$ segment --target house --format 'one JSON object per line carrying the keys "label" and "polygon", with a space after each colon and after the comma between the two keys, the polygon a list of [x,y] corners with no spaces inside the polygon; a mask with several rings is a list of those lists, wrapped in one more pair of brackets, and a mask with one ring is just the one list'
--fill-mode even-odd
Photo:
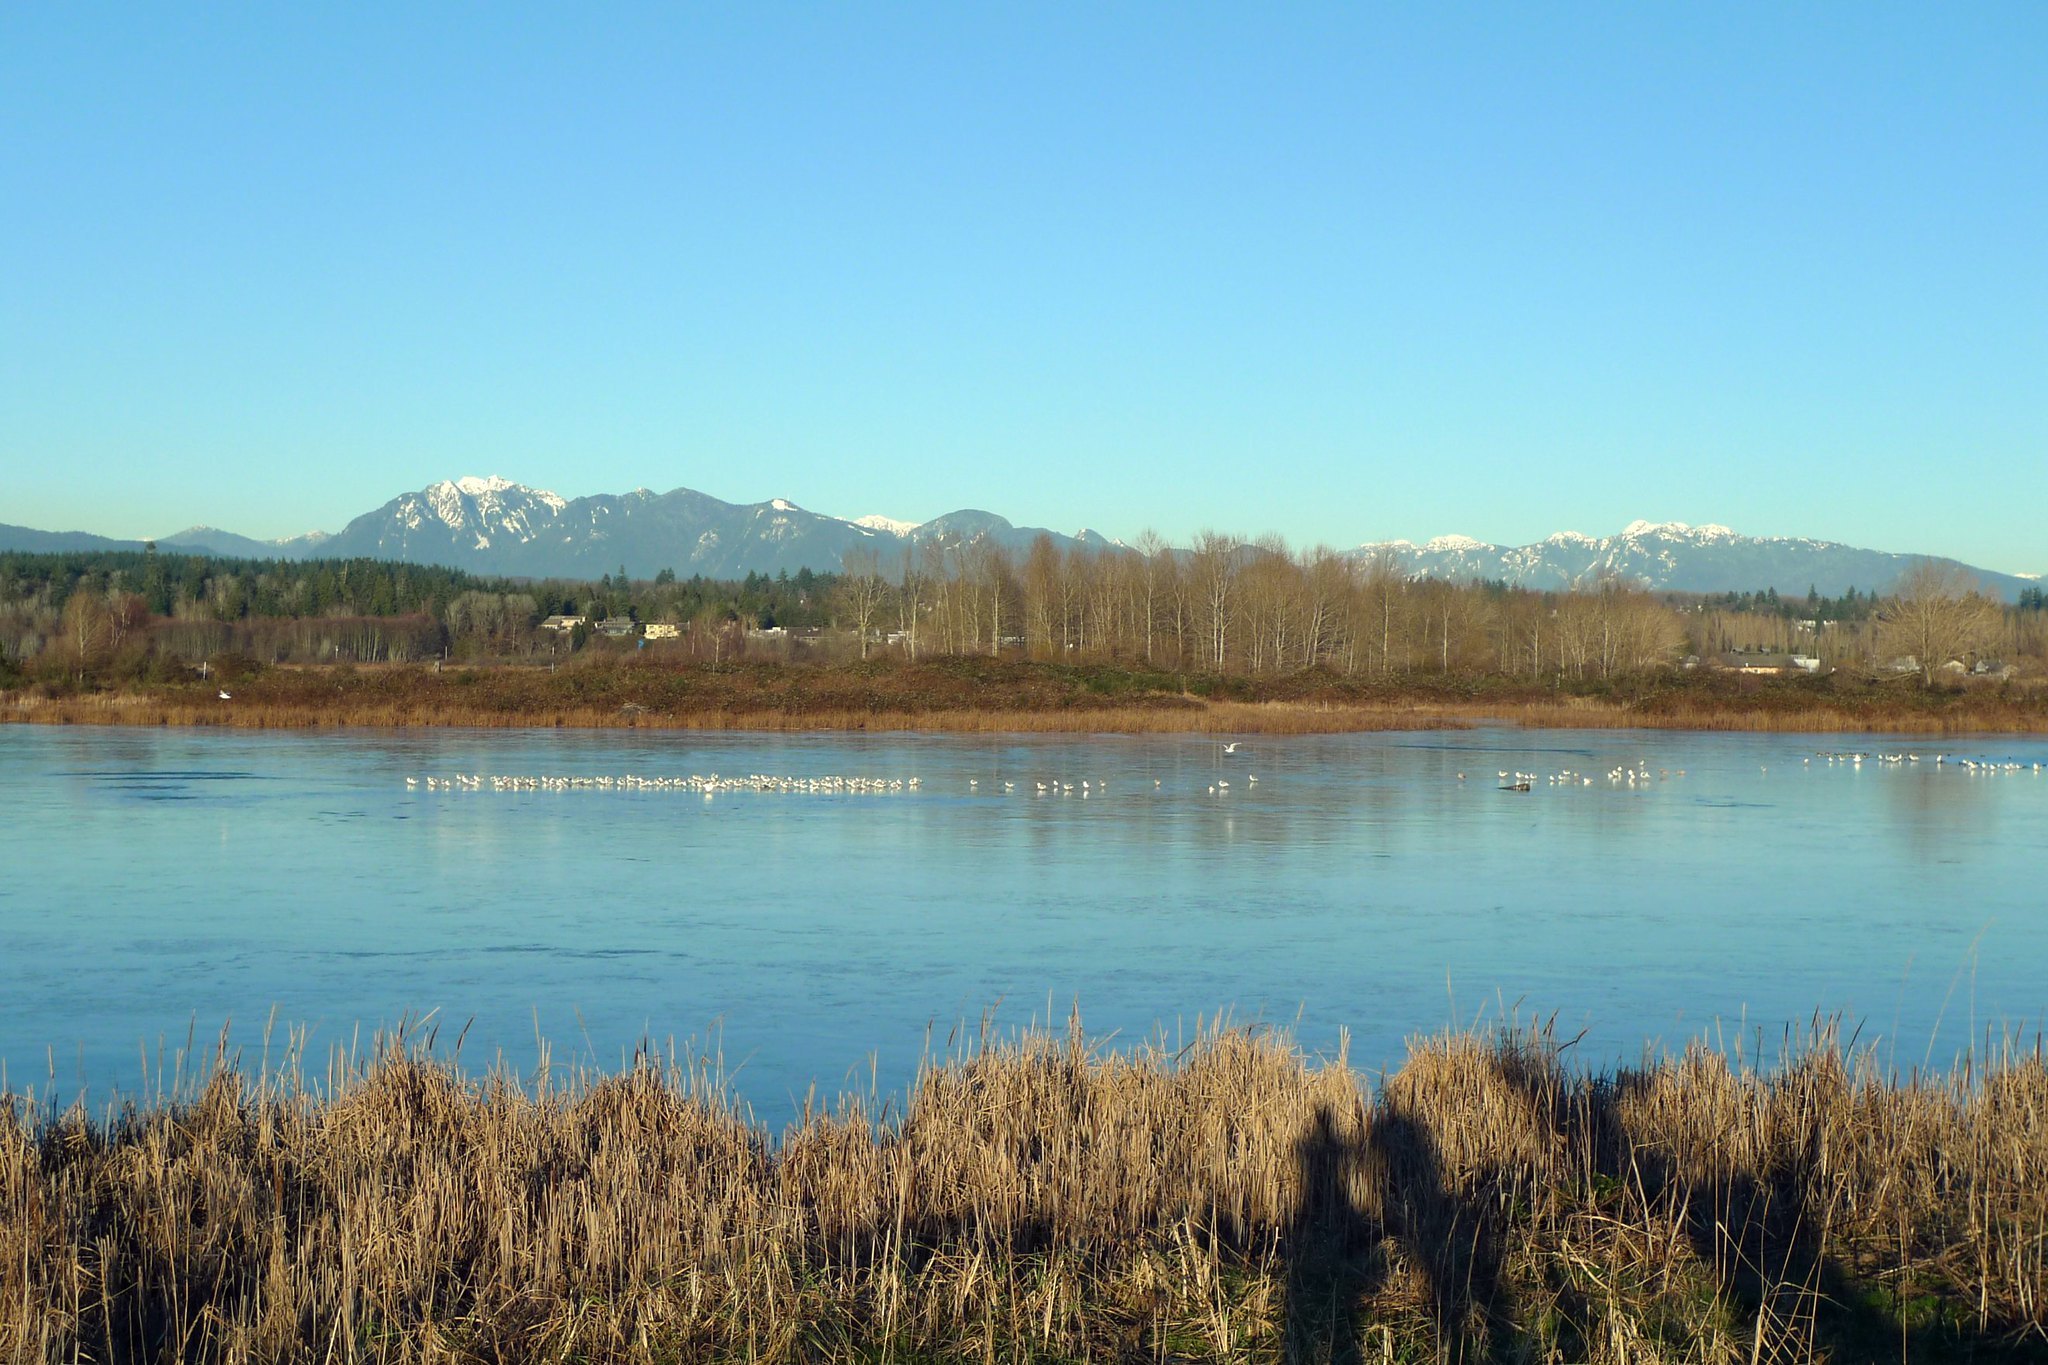
{"label": "house", "polygon": [[744,635],[749,642],[764,643],[786,641],[794,645],[816,645],[824,638],[824,630],[820,627],[802,627],[792,628],[777,626],[765,628],[748,628]]}
{"label": "house", "polygon": [[644,638],[650,640],[677,639],[682,635],[682,627],[675,623],[658,622],[646,624],[644,631]]}
{"label": "house", "polygon": [[610,638],[627,638],[636,634],[637,624],[631,617],[609,617],[599,622],[596,627],[598,633]]}
{"label": "house", "polygon": [[540,625],[540,629],[566,634],[572,632],[576,627],[588,625],[588,617],[583,615],[571,615],[558,614],[548,616]]}
{"label": "house", "polygon": [[1796,672],[1817,673],[1821,671],[1821,661],[1817,656],[1755,651],[1738,651],[1721,655],[1718,660],[1721,667],[1752,675],[1780,675]]}

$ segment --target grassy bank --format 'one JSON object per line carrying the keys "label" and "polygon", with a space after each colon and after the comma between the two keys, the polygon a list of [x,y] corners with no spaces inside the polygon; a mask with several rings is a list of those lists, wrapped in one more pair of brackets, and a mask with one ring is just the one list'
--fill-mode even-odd
{"label": "grassy bank", "polygon": [[974,1049],[925,1071],[901,1112],[874,1114],[851,1102],[770,1138],[698,1070],[657,1065],[536,1093],[501,1076],[474,1079],[402,1049],[331,1071],[319,1088],[222,1072],[194,1094],[105,1118],[41,1112],[18,1095],[0,1107],[0,1358],[26,1360],[328,1361],[1311,1360],[1604,1361],[2039,1360],[2048,1349],[2048,1067],[2038,1053],[2004,1053],[1948,1075],[1900,1078],[1840,1049],[1825,1030],[1763,1072],[1703,1052],[1612,1075],[1572,1074],[1542,1034],[1422,1040],[1399,1073],[1369,1085],[1338,1061],[1312,1065],[1281,1035],[1226,1030],[1181,1051],[1093,1052],[1078,1035],[1036,1034]]}
{"label": "grassy bank", "polygon": [[1718,673],[1660,673],[1627,679],[1542,685],[1500,677],[1421,675],[1363,679],[1315,670],[1282,677],[1225,677],[1112,664],[1066,665],[972,657],[830,665],[676,663],[641,658],[597,657],[555,670],[511,665],[438,671],[422,665],[263,667],[225,680],[232,699],[220,700],[218,677],[100,684],[89,677],[0,691],[0,722],[309,728],[329,726],[630,727],[717,730],[838,730],[1300,733],[1426,728],[1497,722],[1534,726],[1920,733],[2048,733],[2048,689],[2014,683],[1926,688],[1911,679],[1767,678]]}

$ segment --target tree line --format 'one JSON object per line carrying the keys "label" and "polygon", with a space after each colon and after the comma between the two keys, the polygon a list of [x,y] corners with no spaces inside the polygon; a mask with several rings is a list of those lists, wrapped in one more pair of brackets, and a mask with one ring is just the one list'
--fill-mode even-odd
{"label": "tree line", "polygon": [[363,559],[330,561],[242,560],[146,549],[140,552],[0,553],[0,663],[18,668],[60,656],[139,673],[155,660],[193,661],[235,653],[263,662],[404,662],[429,659],[527,659],[567,645],[568,637],[537,631],[540,622],[552,614],[703,623],[707,628],[741,622],[824,626],[833,577],[809,571],[723,582],[664,573],[651,580],[629,580],[623,570],[595,581],[495,579],[445,567]]}
{"label": "tree line", "polygon": [[927,541],[886,562],[870,550],[850,555],[837,573],[752,574],[737,580],[605,574],[596,581],[494,579],[448,568],[379,561],[250,561],[167,553],[0,554],[0,667],[134,673],[227,655],[262,662],[518,661],[562,654],[590,637],[539,629],[553,615],[675,625],[668,650],[717,661],[766,652],[805,658],[1003,654],[1058,660],[1105,659],[1218,674],[1274,675],[1317,667],[1349,675],[1454,674],[1583,680],[1615,677],[1734,652],[1814,655],[1830,666],[1876,667],[1907,657],[1926,677],[1952,658],[2048,661],[2048,617],[2039,596],[2008,609],[1986,599],[1967,578],[1929,564],[1909,575],[1892,595],[1662,594],[1613,576],[1561,591],[1412,577],[1392,551],[1366,557],[1205,531],[1183,550],[1148,532],[1132,546],[1064,546],[1041,536],[1019,555],[988,539]]}
{"label": "tree line", "polygon": [[988,540],[927,544],[907,553],[887,571],[871,551],[848,556],[836,592],[843,623],[866,645],[879,639],[909,655],[1020,652],[1040,659],[1109,658],[1218,673],[1271,674],[1320,667],[1351,674],[1486,672],[1520,676],[1606,677],[1675,662],[1685,642],[1682,620],[1670,606],[1642,587],[1612,578],[1573,592],[1542,592],[1497,584],[1458,584],[1409,576],[1398,557],[1385,553],[1362,559],[1320,547],[1295,553],[1276,537],[1245,540],[1205,530],[1187,550],[1173,550],[1149,532],[1134,547],[1061,546],[1041,536],[1019,557]]}

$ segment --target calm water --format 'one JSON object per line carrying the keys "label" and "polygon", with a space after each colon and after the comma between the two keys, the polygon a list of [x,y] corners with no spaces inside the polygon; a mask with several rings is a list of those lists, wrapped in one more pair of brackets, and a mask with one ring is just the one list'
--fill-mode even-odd
{"label": "calm water", "polygon": [[[1495,731],[1252,740],[1231,756],[1209,738],[798,737],[438,732],[273,735],[0,727],[0,1054],[14,1086],[133,1087],[144,1050],[231,1028],[253,1061],[268,1017],[310,1027],[313,1052],[411,1013],[439,1010],[447,1038],[472,1019],[464,1059],[533,1062],[536,1027],[566,1056],[613,1066],[639,1039],[716,1041],[763,1115],[778,1117],[805,1087],[902,1083],[927,1038],[992,1007],[1010,1025],[1080,1007],[1089,1031],[1133,1038],[1216,1013],[1292,1023],[1319,1050],[1348,1030],[1361,1063],[1398,1061],[1405,1035],[1514,1009],[1555,1015],[1590,1058],[1631,1057],[1715,1026],[1776,1034],[1817,1009],[1845,1012],[1910,1060],[1951,1052],[1992,1021],[2036,1027],[2048,1002],[2048,770],[2048,742]],[[688,775],[919,778],[916,790],[852,793],[407,789],[406,777]],[[1530,793],[1499,791],[1501,769],[1538,774]],[[1973,774],[1960,760],[2018,760],[2024,771]],[[1861,767],[1826,761],[1821,749],[1869,752]],[[1648,780],[1611,780],[1618,765],[1648,765]],[[1923,762],[1889,766],[1875,755],[1909,749]],[[1595,779],[1564,787],[1545,779],[1567,768]]]}

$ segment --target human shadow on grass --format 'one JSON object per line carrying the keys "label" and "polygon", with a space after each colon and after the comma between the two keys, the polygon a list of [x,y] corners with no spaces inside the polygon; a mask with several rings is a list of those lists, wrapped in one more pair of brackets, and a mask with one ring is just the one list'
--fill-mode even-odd
{"label": "human shadow on grass", "polygon": [[[1819,1133],[1784,1141],[1752,1172],[1719,1154],[1718,1143],[1681,1161],[1631,1104],[1656,1077],[1634,1071],[1601,1080],[1569,1079],[1540,1050],[1510,1047],[1460,1075],[1492,1092],[1520,1136],[1452,1171],[1428,1095],[1395,1088],[1367,1111],[1363,1137],[1351,1136],[1330,1109],[1319,1109],[1295,1150],[1301,1199],[1285,1229],[1285,1360],[1291,1365],[1333,1365],[1395,1357],[1397,1322],[1368,1323],[1366,1309],[1423,1300],[1432,1360],[1445,1365],[1597,1356],[1627,1347],[1617,1328],[1646,1348],[1677,1347],[1701,1325],[1684,1316],[1666,1319],[1652,1298],[1623,1322],[1588,1299],[1569,1273],[1543,1274],[1544,1283],[1510,1283],[1504,1269],[1508,1248],[1543,1231],[1531,1222],[1533,1205],[1553,1197],[1593,1218],[1672,1228],[1705,1276],[1701,1286],[1728,1315],[1723,1328],[1746,1339],[1757,1361],[1866,1360],[2011,1363],[2048,1359],[2041,1336],[1983,1324],[1953,1294],[1893,1289],[1883,1271],[1849,1265],[1839,1210],[1812,1206],[1824,1147]],[[1417,1279],[1402,1293],[1389,1281],[1397,1264]],[[1421,1328],[1410,1319],[1405,1345]]]}
{"label": "human shadow on grass", "polygon": [[1285,1229],[1286,1279],[1284,1358],[1288,1365],[1343,1365],[1362,1360],[1360,1315],[1363,1302],[1377,1286],[1381,1227],[1358,1203],[1353,1192],[1361,1151],[1340,1132],[1332,1109],[1319,1105],[1309,1130],[1297,1144],[1294,1155],[1300,1178],[1300,1201]]}
{"label": "human shadow on grass", "polygon": [[1291,1365],[1338,1365],[1385,1358],[1391,1347],[1391,1325],[1370,1334],[1363,1317],[1366,1304],[1386,1286],[1390,1257],[1398,1249],[1425,1279],[1438,1345],[1437,1359],[1452,1365],[1491,1359],[1500,1265],[1499,1229],[1480,1214],[1480,1204],[1459,1198],[1445,1183],[1438,1145],[1427,1125],[1397,1106],[1375,1111],[1363,1143],[1345,1138],[1329,1108],[1323,1107],[1295,1149],[1302,1198],[1286,1229],[1285,1360]]}
{"label": "human shadow on grass", "polygon": [[1634,1179],[1644,1207],[1675,1221],[1724,1302],[1737,1309],[1753,1335],[1755,1357],[1760,1361],[1901,1360],[1934,1365],[1968,1362],[2011,1363],[2048,1361],[2048,1342],[2038,1330],[2023,1334],[1984,1327],[1964,1304],[1930,1291],[1915,1296],[1896,1269],[1866,1267],[1859,1277],[1844,1260],[1846,1249],[1828,1231],[1842,1211],[1816,1206],[1810,1192],[1821,1187],[1822,1136],[1817,1131],[1781,1144],[1757,1169],[1683,1167],[1667,1147],[1646,1134],[1628,1135],[1618,1101],[1648,1084],[1647,1076],[1624,1073],[1606,1092],[1600,1116],[1605,1138],[1598,1162],[1615,1181]]}

